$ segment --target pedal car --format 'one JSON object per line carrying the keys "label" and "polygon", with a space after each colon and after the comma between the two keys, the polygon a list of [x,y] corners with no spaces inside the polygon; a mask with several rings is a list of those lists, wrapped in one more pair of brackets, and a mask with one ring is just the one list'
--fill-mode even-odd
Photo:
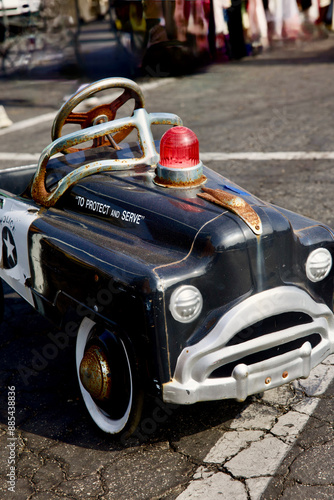
{"label": "pedal car", "polygon": [[[198,140],[194,132],[183,126],[179,116],[166,113],[146,113],[142,91],[136,83],[122,78],[108,78],[92,84],[70,97],[59,111],[52,128],[52,143],[43,150],[37,166],[2,170],[0,178],[1,261],[0,276],[39,312],[59,326],[61,339],[77,334],[76,359],[79,386],[88,411],[100,429],[110,434],[131,433],[138,423],[145,393],[158,394],[165,403],[185,404],[228,398],[243,400],[248,396],[308,376],[311,370],[333,352],[333,231],[322,224],[265,202],[203,165],[200,159]],[[102,90],[122,87],[123,93],[109,104],[100,104],[85,112],[74,112],[78,104]],[[134,102],[134,109],[130,117],[117,118],[118,109],[129,101]],[[151,129],[156,124],[171,126],[159,141],[155,141]],[[62,135],[63,127],[69,123],[80,123],[81,130]],[[131,131],[137,131],[138,141],[129,143],[125,141]]]}

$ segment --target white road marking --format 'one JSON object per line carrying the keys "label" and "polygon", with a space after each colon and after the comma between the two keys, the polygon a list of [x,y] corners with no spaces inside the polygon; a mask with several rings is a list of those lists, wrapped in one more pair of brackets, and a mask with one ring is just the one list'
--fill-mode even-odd
{"label": "white road marking", "polygon": [[[252,161],[265,161],[282,160],[286,161],[307,160],[334,160],[334,152],[318,152],[312,151],[308,152],[242,152],[232,153],[210,152],[204,152],[200,154],[201,160],[205,162],[210,161],[229,161],[233,160]],[[22,161],[39,160],[40,154],[36,153],[22,153],[0,152],[0,161],[13,161],[18,160]],[[26,128],[27,124],[26,122],[22,128]],[[2,135],[3,130],[0,130],[0,135]]]}
{"label": "white road marking", "polygon": [[6,128],[0,130],[0,136],[1,136],[14,132],[29,128],[48,121],[52,121],[56,115],[56,113],[55,112],[52,112],[41,115],[18,122]]}
{"label": "white road marking", "polygon": [[143,92],[154,89],[167,84],[175,82],[177,80],[174,78],[162,78],[151,82],[143,83],[145,84],[140,84],[140,87]]}
{"label": "white road marking", "polygon": [[30,161],[34,161],[39,159],[40,155],[41,154],[33,153],[20,153],[4,152],[0,152],[0,161],[23,161],[21,162]]}
{"label": "white road marking", "polygon": [[[15,132],[31,127],[35,126],[48,121],[52,122],[57,114],[58,113],[54,111],[21,121],[13,124],[6,128],[0,130],[0,136]],[[155,88],[165,85],[174,81],[176,79],[169,79],[168,78],[159,80],[142,84],[140,87],[143,92],[146,92]],[[100,104],[104,104],[110,102],[110,96],[104,96],[97,99],[97,104],[95,102],[94,106]]]}
{"label": "white road marking", "polygon": [[[188,487],[178,496],[176,500],[190,500],[197,499],[215,500],[219,498],[234,498],[240,500],[259,500],[269,484],[281,462],[291,448],[317,406],[321,396],[327,389],[334,378],[334,354],[312,371],[308,379],[293,382],[296,388],[302,389],[306,394],[306,399],[294,405],[290,411],[276,418],[277,409],[254,403],[246,408],[231,424],[230,429],[218,440],[205,457],[203,462],[209,464],[216,464],[223,467],[227,472],[214,472],[204,466],[199,467]],[[275,393],[270,397],[270,391],[264,394],[264,398],[269,397],[273,401],[280,396],[284,398],[285,386],[278,389],[274,389]]]}
{"label": "white road marking", "polygon": [[334,151],[328,151],[319,152],[313,151],[300,151],[295,152],[291,151],[292,152],[235,152],[231,153],[209,152],[204,152],[200,154],[201,161],[217,161],[240,160],[256,161],[275,160],[334,160]]}

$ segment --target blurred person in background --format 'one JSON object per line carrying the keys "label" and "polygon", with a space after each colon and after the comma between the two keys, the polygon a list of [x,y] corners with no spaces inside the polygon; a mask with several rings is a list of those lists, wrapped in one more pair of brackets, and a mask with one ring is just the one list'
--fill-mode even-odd
{"label": "blurred person in background", "polygon": [[244,35],[244,29],[242,17],[242,2],[239,0],[231,0],[231,6],[225,10],[226,13],[229,36],[230,55],[232,59],[240,59],[248,55]]}
{"label": "blurred person in background", "polygon": [[268,25],[265,10],[265,5],[268,5],[268,1],[264,4],[263,0],[248,0],[248,4],[247,9],[249,21],[249,34],[250,41],[253,47],[259,46],[262,48],[266,48],[269,46],[268,33]]}
{"label": "blurred person in background", "polygon": [[298,38],[301,27],[299,11],[297,0],[268,0],[267,18],[269,25],[269,37],[272,43],[284,40],[294,40]]}
{"label": "blurred person in background", "polygon": [[302,25],[304,37],[309,38],[327,38],[329,34],[327,27],[331,28],[331,17],[328,16],[332,11],[333,0],[300,0],[300,6],[302,14]]}

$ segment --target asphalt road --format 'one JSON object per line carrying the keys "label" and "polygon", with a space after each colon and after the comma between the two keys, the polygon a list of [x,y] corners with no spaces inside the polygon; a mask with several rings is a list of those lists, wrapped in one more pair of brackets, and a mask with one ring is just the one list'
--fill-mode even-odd
{"label": "asphalt road", "polygon": [[[218,499],[322,499],[334,497],[333,472],[333,356],[320,366],[308,380],[297,381],[277,390],[268,391],[263,398],[252,397],[241,403],[230,401],[197,404],[189,407],[168,407],[158,400],[152,401],[144,414],[137,433],[126,445],[102,435],[91,422],[81,401],[76,381],[73,345],[57,346],[55,329],[6,287],[5,321],[0,327],[1,378],[0,455],[0,495],[7,498],[49,500],[61,498],[84,499]],[[290,160],[287,154],[280,160],[270,159],[271,152],[334,152],[334,37],[325,40],[278,50],[239,62],[214,65],[191,76],[153,80],[149,78],[143,80],[148,111],[176,112],[197,135],[206,164],[266,200],[334,226],[332,206],[334,177],[334,159],[317,159]],[[0,81],[0,100],[14,126],[0,130],[0,168],[35,162],[44,147],[49,143],[52,118],[65,96],[71,94],[88,76],[65,77],[53,67],[51,73],[32,74],[24,78]],[[8,460],[12,449],[8,448],[7,407],[8,387],[15,386],[16,415],[15,446],[16,456],[15,493],[8,492]],[[254,152],[254,160],[234,160],[226,154]],[[99,76],[118,76],[112,66],[100,69]],[[39,366],[37,376],[18,368]]]}

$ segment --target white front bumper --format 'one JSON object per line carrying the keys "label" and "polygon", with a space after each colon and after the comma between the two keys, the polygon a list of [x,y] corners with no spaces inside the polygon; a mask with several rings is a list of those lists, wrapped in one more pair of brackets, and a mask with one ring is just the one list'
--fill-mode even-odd
{"label": "white front bumper", "polygon": [[[178,358],[173,378],[170,382],[163,384],[163,400],[170,403],[183,404],[190,404],[200,401],[232,398],[243,400],[249,395],[261,392],[284,384],[300,377],[307,377],[312,369],[334,351],[334,317],[332,311],[324,304],[315,302],[308,293],[296,287],[288,286],[264,291],[245,300],[226,313],[209,333],[197,344],[184,348]],[[237,334],[268,318],[290,312],[297,312],[307,314],[311,321],[243,341],[235,345],[225,345]],[[247,365],[241,359],[290,342],[305,338],[299,348]],[[226,364],[233,365],[230,376],[210,378],[211,373]],[[322,339],[313,349],[306,337],[317,333]]]}

